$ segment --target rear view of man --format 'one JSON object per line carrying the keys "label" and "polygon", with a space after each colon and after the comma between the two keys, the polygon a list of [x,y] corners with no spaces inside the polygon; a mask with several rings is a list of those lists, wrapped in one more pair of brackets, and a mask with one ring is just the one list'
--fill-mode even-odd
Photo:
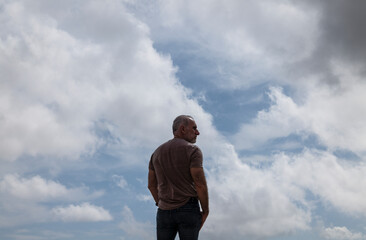
{"label": "rear view of man", "polygon": [[[197,240],[200,231],[209,213],[209,206],[207,185],[202,164],[202,151],[194,144],[199,133],[197,126],[193,118],[187,115],[180,115],[173,121],[173,132],[174,138],[158,147],[152,155],[149,164],[148,183],[148,187],[158,207],[156,220],[157,224],[157,240],[174,240],[178,232],[180,240]],[[202,209],[200,212],[199,201]]]}

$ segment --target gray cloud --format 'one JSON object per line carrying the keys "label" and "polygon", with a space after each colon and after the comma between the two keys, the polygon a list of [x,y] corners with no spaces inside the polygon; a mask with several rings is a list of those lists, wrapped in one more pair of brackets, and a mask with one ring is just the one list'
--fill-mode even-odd
{"label": "gray cloud", "polygon": [[334,1],[306,1],[299,5],[299,2],[292,1],[294,5],[317,12],[318,22],[317,27],[319,33],[315,39],[316,46],[311,56],[301,61],[293,63],[289,69],[290,77],[303,78],[306,76],[316,75],[320,76],[321,81],[328,84],[338,84],[343,81],[340,76],[332,71],[332,66],[333,61],[337,61],[346,62],[351,65],[358,66],[357,74],[365,76],[366,72],[366,31],[364,24],[366,17],[364,13],[366,10],[366,3],[361,0],[353,1],[338,0]]}
{"label": "gray cloud", "polygon": [[361,0],[351,1],[337,0],[335,1],[322,1],[323,7],[323,15],[320,22],[323,34],[322,35],[322,42],[321,47],[325,47],[328,52],[342,58],[346,58],[350,62],[357,60],[366,65],[366,29],[364,25],[366,18],[365,14],[366,8],[366,2]]}

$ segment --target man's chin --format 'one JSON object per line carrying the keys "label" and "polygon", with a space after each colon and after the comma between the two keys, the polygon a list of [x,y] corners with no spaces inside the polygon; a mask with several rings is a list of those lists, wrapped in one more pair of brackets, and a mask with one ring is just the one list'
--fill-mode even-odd
{"label": "man's chin", "polygon": [[196,143],[196,138],[191,139],[185,138],[186,141],[192,143]]}

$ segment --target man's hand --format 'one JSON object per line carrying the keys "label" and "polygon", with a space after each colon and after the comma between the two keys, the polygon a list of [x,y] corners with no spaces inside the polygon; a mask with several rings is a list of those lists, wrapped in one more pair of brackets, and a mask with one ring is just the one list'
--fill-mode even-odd
{"label": "man's hand", "polygon": [[150,169],[149,168],[148,177],[148,189],[150,190],[151,194],[153,197],[156,204],[158,203],[159,199],[158,194],[157,183],[157,179],[154,171]]}
{"label": "man's hand", "polygon": [[209,202],[207,186],[206,180],[203,168],[197,168],[199,167],[195,168],[190,168],[191,175],[195,184],[196,189],[198,197],[199,200],[201,205],[202,210],[201,214],[202,216],[202,220],[201,229],[208,216],[209,212]]}
{"label": "man's hand", "polygon": [[201,212],[202,220],[202,221],[200,229],[201,230],[207,218],[209,213],[207,212]]}

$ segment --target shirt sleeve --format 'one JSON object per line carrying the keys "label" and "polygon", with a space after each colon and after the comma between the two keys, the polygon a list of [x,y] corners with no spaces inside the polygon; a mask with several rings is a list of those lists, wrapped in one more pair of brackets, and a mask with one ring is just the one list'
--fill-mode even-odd
{"label": "shirt sleeve", "polygon": [[196,145],[191,155],[190,160],[191,160],[190,163],[190,168],[197,167],[198,167],[202,168],[203,166],[203,156],[201,150]]}

